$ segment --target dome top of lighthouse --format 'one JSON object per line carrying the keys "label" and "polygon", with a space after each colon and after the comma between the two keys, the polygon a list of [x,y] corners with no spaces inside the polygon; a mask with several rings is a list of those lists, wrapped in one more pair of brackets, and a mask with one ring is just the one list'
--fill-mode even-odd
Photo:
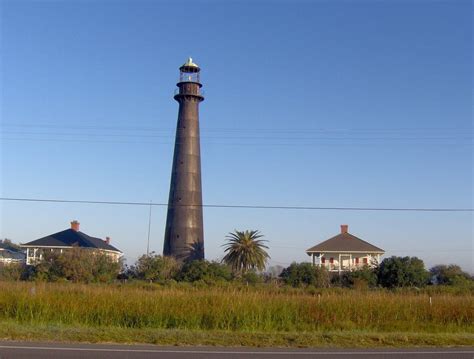
{"label": "dome top of lighthouse", "polygon": [[185,64],[182,65],[184,66],[199,67],[198,65],[194,63],[192,58],[190,56]]}
{"label": "dome top of lighthouse", "polygon": [[190,56],[188,59],[180,68],[181,71],[190,72],[199,72],[200,68],[199,67],[196,63],[194,63],[192,58]]}

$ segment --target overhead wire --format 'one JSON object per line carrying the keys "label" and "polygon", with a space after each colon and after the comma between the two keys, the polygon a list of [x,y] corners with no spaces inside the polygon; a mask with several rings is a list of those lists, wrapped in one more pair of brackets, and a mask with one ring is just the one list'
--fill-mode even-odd
{"label": "overhead wire", "polygon": [[[307,206],[250,205],[220,204],[202,204],[201,207],[208,208],[224,208],[247,209],[269,209],[292,210],[316,210],[339,211],[379,211],[414,212],[474,212],[474,208],[449,208],[417,207],[410,208],[408,207],[363,207]],[[0,197],[0,201],[34,202],[65,203],[86,204],[119,205],[152,206],[168,206],[168,203],[146,202],[114,201],[73,200],[62,199],[40,198]],[[174,206],[181,207],[197,207],[196,205],[180,204],[174,204]]]}

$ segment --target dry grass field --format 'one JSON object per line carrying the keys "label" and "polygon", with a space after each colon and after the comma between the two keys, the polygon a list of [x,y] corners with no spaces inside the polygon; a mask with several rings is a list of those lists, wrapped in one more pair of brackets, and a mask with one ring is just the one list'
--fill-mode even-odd
{"label": "dry grass field", "polygon": [[0,337],[7,339],[67,340],[71,341],[146,342],[164,344],[248,345],[308,346],[323,345],[335,346],[468,345],[474,345],[474,296],[468,292],[463,294],[441,293],[429,294],[425,291],[405,291],[332,289],[320,291],[307,291],[265,286],[255,288],[242,286],[166,286],[142,284],[87,285],[62,283],[0,282]]}

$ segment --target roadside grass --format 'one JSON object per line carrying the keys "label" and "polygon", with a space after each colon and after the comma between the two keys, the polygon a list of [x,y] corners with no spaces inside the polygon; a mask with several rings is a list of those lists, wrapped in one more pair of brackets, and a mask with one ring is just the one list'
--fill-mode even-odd
{"label": "roadside grass", "polygon": [[[215,286],[191,285],[169,286],[132,284],[90,285],[61,283],[0,282],[0,338],[12,340],[29,340],[89,342],[146,343],[168,345],[267,346],[292,347],[316,347],[449,346],[474,345],[474,296],[470,293],[428,293],[421,291],[354,290],[340,289],[302,291],[278,287]],[[430,305],[429,294],[433,298]]]}
{"label": "roadside grass", "polygon": [[134,344],[149,344],[173,346],[209,346],[307,348],[311,347],[334,348],[429,347],[449,347],[474,346],[474,333],[413,333],[399,332],[383,333],[359,331],[321,332],[278,332],[266,333],[256,332],[202,331],[167,329],[156,329],[148,328],[142,329],[111,327],[75,327],[52,325],[24,325],[13,322],[1,322],[0,329],[0,340],[31,341],[77,343],[111,343]]}

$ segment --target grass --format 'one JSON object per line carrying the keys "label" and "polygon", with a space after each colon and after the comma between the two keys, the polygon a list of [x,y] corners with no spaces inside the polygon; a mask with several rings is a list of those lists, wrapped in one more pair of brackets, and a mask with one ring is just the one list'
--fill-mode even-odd
{"label": "grass", "polygon": [[191,286],[166,287],[155,285],[103,285],[57,284],[14,282],[0,282],[0,338],[16,340],[52,340],[102,342],[127,342],[175,345],[225,345],[305,347],[312,346],[368,347],[377,346],[419,346],[474,345],[474,297],[470,294],[433,294],[431,306],[427,293],[377,291],[331,290],[310,293],[303,291],[269,286],[262,288],[228,286],[202,288]]}

